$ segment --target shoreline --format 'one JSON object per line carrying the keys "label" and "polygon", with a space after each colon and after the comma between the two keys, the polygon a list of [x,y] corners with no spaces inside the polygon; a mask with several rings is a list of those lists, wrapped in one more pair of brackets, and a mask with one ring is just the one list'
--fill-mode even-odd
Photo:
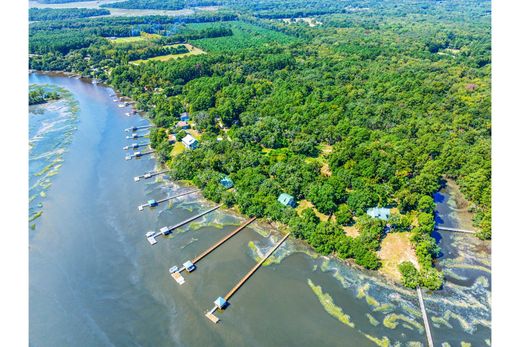
{"label": "shoreline", "polygon": [[[328,259],[332,258],[339,263],[350,268],[369,276],[375,277],[380,280],[386,280],[399,287],[406,289],[399,281],[381,271],[381,268],[377,270],[368,270],[359,265],[352,259],[342,259],[333,254],[325,256],[318,253],[308,243],[303,240],[297,239],[293,237],[291,240],[306,248],[306,251],[299,251],[312,257],[312,253],[324,259]],[[103,81],[93,83],[94,79],[88,77],[84,77],[80,74],[66,71],[57,71],[29,70],[29,73],[34,73],[59,77],[75,78],[80,79],[88,83],[96,84],[104,87],[111,88],[118,98],[123,98],[132,105],[132,109],[136,111],[140,117],[145,119],[152,124],[153,123],[145,111],[139,110],[133,107],[135,104],[135,100],[121,94],[117,89]],[[288,226],[277,222],[271,222],[264,218],[258,218],[256,222],[264,226],[263,229],[270,229],[270,233],[275,230],[281,237],[288,232]],[[222,211],[237,217],[245,219],[249,217],[239,212],[236,206],[230,208],[223,206]],[[198,187],[190,181],[175,181],[170,178],[164,181],[175,184],[179,184],[188,187]],[[155,169],[171,170],[164,163],[160,162],[154,155],[155,165]],[[201,194],[201,197],[205,203],[215,203],[214,201],[207,199]],[[259,231],[254,228],[255,232],[263,236]]]}

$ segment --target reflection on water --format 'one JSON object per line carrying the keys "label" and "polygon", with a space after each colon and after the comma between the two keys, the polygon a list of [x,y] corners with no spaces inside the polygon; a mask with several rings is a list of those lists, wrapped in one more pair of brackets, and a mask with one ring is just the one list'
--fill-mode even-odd
{"label": "reflection on water", "polygon": [[[153,158],[125,162],[122,147],[126,144],[124,128],[147,123],[138,117],[127,117],[111,100],[110,89],[73,79],[32,74],[31,80],[58,84],[71,90],[79,100],[81,121],[61,171],[48,193],[49,199],[38,235],[31,240],[30,261],[30,340],[37,346],[77,345],[82,346],[165,346],[425,346],[424,330],[415,292],[397,286],[369,271],[357,269],[333,258],[318,256],[302,242],[291,238],[275,253],[272,261],[259,269],[231,299],[228,309],[217,313],[222,322],[214,325],[204,315],[216,297],[226,294],[255,263],[255,259],[268,250],[281,237],[277,229],[265,223],[254,222],[198,263],[197,271],[185,275],[186,283],[180,287],[169,275],[168,269],[195,257],[244,221],[244,217],[227,210],[218,210],[205,216],[196,222],[178,229],[168,238],[159,237],[156,246],[150,246],[144,236],[146,232],[179,222],[214,205],[197,194],[187,195],[139,213],[137,206],[147,200],[160,198],[187,189],[178,183],[144,180],[136,184],[132,178],[155,167]],[[445,292],[425,293],[426,304],[432,323],[434,341],[458,347],[463,340],[479,347],[489,336],[489,280],[468,274],[483,272],[475,269],[461,269],[458,265],[487,266],[464,257],[452,269],[458,276],[470,279],[467,285],[448,281]],[[441,241],[446,255],[459,245],[445,245],[451,235],[443,235]]]}

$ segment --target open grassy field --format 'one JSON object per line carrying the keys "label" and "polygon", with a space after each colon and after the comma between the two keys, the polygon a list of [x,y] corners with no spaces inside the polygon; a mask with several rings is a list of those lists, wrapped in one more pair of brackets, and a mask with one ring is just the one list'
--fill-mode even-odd
{"label": "open grassy field", "polygon": [[418,268],[418,262],[415,253],[413,245],[410,240],[410,233],[402,233],[396,232],[394,233],[390,233],[386,235],[381,244],[380,250],[378,251],[378,255],[381,259],[382,265],[380,272],[396,281],[399,281],[401,276],[398,268],[399,264],[405,261],[411,261]]}
{"label": "open grassy field", "polygon": [[176,59],[188,56],[195,55],[204,54],[206,53],[202,50],[190,44],[177,44],[173,45],[168,45],[164,47],[176,47],[182,45],[184,45],[189,51],[188,53],[174,54],[159,56],[154,57],[143,60],[136,60],[129,63],[135,64],[139,64],[143,63],[147,61],[167,61],[172,59]]}
{"label": "open grassy field", "polygon": [[191,29],[198,30],[204,29],[214,25],[230,27],[233,32],[232,36],[213,38],[208,38],[193,40],[192,43],[200,47],[206,51],[214,51],[219,52],[240,49],[256,47],[269,44],[278,43],[282,44],[294,42],[298,39],[273,30],[263,28],[249,23],[238,21],[233,22],[217,23],[196,23],[188,24],[187,27]]}
{"label": "open grassy field", "polygon": [[123,37],[119,37],[109,40],[114,44],[124,44],[140,42],[152,39],[160,38],[161,36],[162,35],[154,34],[143,33],[139,36]]}

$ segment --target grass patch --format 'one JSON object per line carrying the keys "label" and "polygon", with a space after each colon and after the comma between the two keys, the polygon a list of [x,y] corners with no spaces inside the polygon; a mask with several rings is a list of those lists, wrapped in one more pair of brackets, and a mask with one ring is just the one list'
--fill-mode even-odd
{"label": "grass patch", "polygon": [[141,33],[141,35],[139,36],[123,37],[118,37],[113,39],[109,39],[112,44],[126,44],[140,42],[155,39],[157,39],[161,37],[161,35],[155,34]]}
{"label": "grass patch", "polygon": [[390,233],[383,239],[378,255],[382,262],[382,266],[379,271],[393,280],[397,282],[402,278],[399,270],[399,264],[405,261],[411,261],[418,268],[418,263],[414,248],[410,240],[410,233],[401,232],[401,233],[396,232],[394,233]]}
{"label": "grass patch", "polygon": [[164,47],[172,47],[185,46],[189,51],[188,53],[172,54],[153,57],[151,58],[132,61],[129,63],[136,64],[140,64],[149,61],[168,61],[173,59],[177,59],[189,56],[204,54],[207,54],[203,50],[190,44],[177,44],[173,45],[168,45]]}
{"label": "grass patch", "polygon": [[174,157],[180,154],[186,150],[186,147],[180,142],[176,142],[173,146],[173,148],[171,152],[171,156]]}
{"label": "grass patch", "polygon": [[380,305],[380,303],[374,298],[370,296],[367,292],[370,286],[368,283],[358,289],[358,291],[357,298],[360,299],[365,298],[367,304],[373,307],[379,307]]}
{"label": "grass patch", "polygon": [[30,217],[29,222],[31,222],[40,217],[43,213],[43,211],[39,211],[37,212]]}
{"label": "grass patch", "polygon": [[332,297],[328,294],[323,292],[321,286],[315,284],[308,278],[308,284],[311,288],[314,293],[318,298],[321,304],[330,315],[336,318],[341,322],[353,328],[355,327],[354,323],[350,320],[350,316],[344,313],[342,309],[334,304]]}

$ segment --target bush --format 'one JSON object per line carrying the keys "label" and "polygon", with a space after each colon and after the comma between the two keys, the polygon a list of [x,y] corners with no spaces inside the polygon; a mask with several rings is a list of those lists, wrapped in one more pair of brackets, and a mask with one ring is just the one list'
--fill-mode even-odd
{"label": "bush", "polygon": [[410,288],[416,288],[420,283],[420,273],[410,261],[404,261],[399,266],[399,270],[401,274],[401,282],[403,286]]}
{"label": "bush", "polygon": [[348,205],[346,204],[341,204],[335,214],[337,223],[341,225],[346,225],[350,224],[354,221],[353,219],[353,215],[352,211]]}

